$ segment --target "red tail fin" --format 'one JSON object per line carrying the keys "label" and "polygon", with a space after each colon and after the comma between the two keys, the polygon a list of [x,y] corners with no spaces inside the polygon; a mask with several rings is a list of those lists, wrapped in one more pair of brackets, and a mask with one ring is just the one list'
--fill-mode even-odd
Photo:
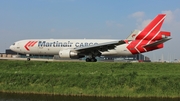
{"label": "red tail fin", "polygon": [[154,42],[158,40],[161,40],[163,37],[170,36],[170,32],[160,31],[161,28],[164,21],[166,15],[164,14],[160,14],[154,18],[141,32],[137,35],[136,36],[135,40],[130,43],[127,47],[132,54],[142,53],[144,52],[153,50],[158,49],[163,47],[163,43],[162,45],[158,44],[158,46],[155,46],[147,49],[142,46],[144,46]]}
{"label": "red tail fin", "polygon": [[157,34],[161,27],[165,18],[165,14],[160,14],[154,18],[150,23],[151,24],[149,24],[143,29],[141,33],[139,33],[139,34],[136,38],[136,39],[147,40],[151,40],[153,36],[155,36]]}

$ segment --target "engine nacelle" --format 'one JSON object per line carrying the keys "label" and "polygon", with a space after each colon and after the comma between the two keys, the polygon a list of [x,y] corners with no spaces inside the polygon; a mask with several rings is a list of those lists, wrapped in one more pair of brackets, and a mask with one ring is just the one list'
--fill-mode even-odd
{"label": "engine nacelle", "polygon": [[80,55],[78,52],[70,50],[62,50],[58,52],[60,53],[59,54],[60,58],[65,58],[78,59],[84,57],[84,55]]}

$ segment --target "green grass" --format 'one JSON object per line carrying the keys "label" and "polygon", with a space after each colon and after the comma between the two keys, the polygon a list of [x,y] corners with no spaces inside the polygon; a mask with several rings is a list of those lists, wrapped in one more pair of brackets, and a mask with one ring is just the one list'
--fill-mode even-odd
{"label": "green grass", "polygon": [[176,63],[109,63],[99,62],[95,63],[79,62],[49,62],[27,61],[10,61],[0,60],[0,91],[3,92],[29,93],[52,94],[68,95],[89,96],[104,96],[117,97],[115,96],[122,97],[180,97],[180,64]]}

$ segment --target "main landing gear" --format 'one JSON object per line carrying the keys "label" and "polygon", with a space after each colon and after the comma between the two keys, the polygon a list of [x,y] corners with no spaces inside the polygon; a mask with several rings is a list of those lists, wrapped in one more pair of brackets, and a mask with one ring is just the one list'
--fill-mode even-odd
{"label": "main landing gear", "polygon": [[93,58],[86,58],[86,62],[97,62],[97,60],[94,56]]}
{"label": "main landing gear", "polygon": [[93,50],[95,51],[91,51],[91,53],[87,54],[86,57],[86,62],[97,62],[97,59],[94,57],[100,57],[101,56],[101,52],[97,51],[99,50]]}

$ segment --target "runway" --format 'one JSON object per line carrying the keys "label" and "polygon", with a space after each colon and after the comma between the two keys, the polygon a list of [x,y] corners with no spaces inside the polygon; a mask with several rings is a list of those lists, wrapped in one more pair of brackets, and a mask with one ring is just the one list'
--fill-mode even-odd
{"label": "runway", "polygon": [[[31,61],[69,61],[74,62],[72,61],[77,62],[86,62],[84,60],[74,59],[61,59],[63,60],[57,59],[59,60],[53,59],[49,59],[35,58],[31,58]],[[27,61],[27,58],[12,58],[4,57],[0,57],[0,60],[20,60]]]}

